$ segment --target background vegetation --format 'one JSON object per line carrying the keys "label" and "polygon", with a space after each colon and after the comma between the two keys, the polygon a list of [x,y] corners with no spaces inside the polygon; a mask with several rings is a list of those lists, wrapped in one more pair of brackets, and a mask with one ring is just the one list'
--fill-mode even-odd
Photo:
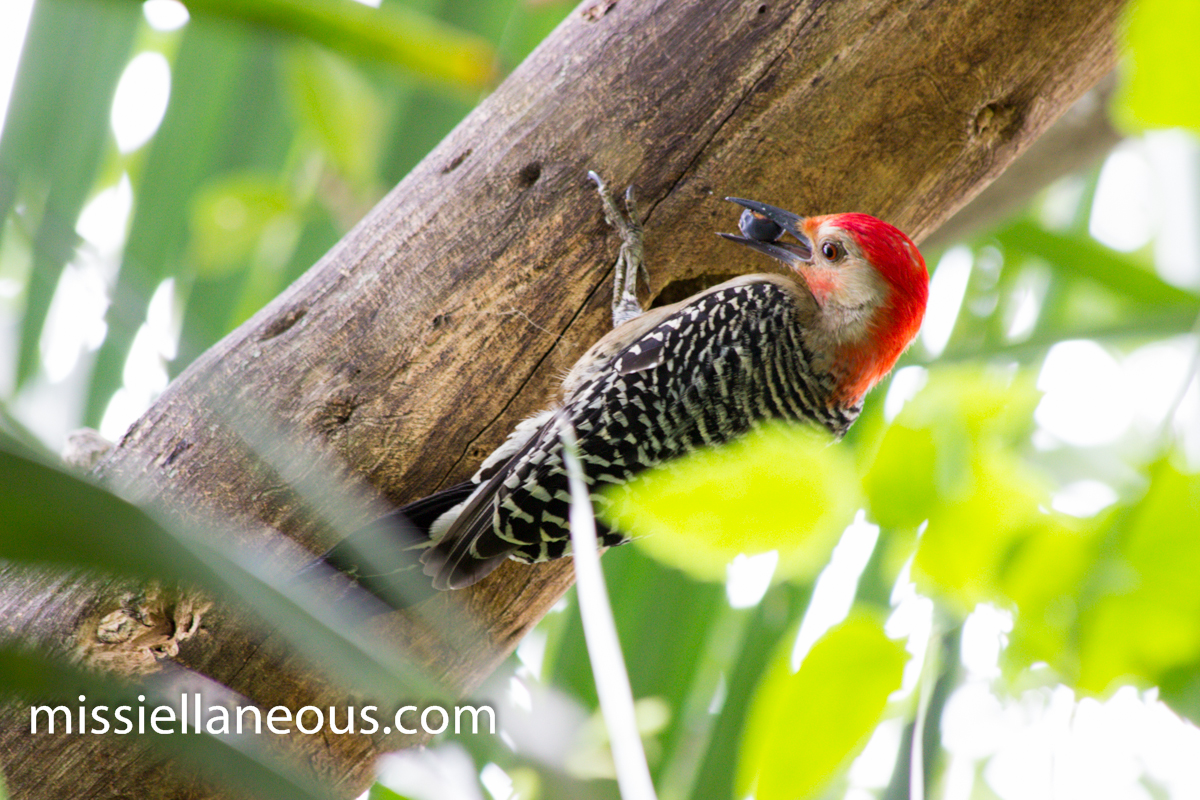
{"label": "background vegetation", "polygon": [[[603,559],[660,797],[903,797],[924,782],[934,797],[1193,797],[1200,787],[1200,537],[1200,390],[1195,383],[1200,280],[1200,60],[1183,58],[1200,32],[1200,10],[1187,0],[1147,0],[1132,7],[1125,74],[1112,111],[1131,136],[1104,164],[1046,187],[1016,216],[928,259],[936,277],[927,330],[888,384],[875,391],[847,442],[832,448],[782,431],[701,465],[692,481],[652,477],[629,512],[652,536]],[[37,558],[25,520],[45,517],[46,500],[76,491],[63,519],[95,520],[108,501],[37,465],[36,451],[59,448],[67,429],[88,424],[117,437],[172,376],[311,265],[571,9],[543,0],[385,1],[378,14],[351,3],[197,2],[187,23],[172,4],[46,0],[35,4],[0,142],[0,394],[8,479],[0,531],[14,556]],[[384,763],[378,797],[420,796],[412,778],[437,765],[435,798],[451,797],[447,773],[464,775],[461,797],[479,796],[479,779],[493,796],[611,798],[617,794],[578,618],[569,595],[497,675],[489,688],[510,724],[501,738],[466,737]],[[229,585],[234,568],[209,556],[187,576]],[[28,686],[27,663],[11,658],[0,682]],[[67,534],[65,559],[96,565],[90,550]],[[697,518],[689,495],[734,497]],[[799,453],[811,467],[800,476],[782,468]],[[243,597],[267,596],[249,575]],[[1185,126],[1193,131],[1143,134],[1143,129]],[[236,748],[206,757],[236,759]]]}

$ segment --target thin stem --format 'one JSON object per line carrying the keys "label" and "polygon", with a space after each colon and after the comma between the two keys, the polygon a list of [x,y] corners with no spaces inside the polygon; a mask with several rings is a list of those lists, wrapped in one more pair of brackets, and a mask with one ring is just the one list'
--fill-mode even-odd
{"label": "thin stem", "polygon": [[570,529],[578,598],[586,643],[602,712],[609,735],[622,800],[657,800],[636,723],[632,693],[600,565],[595,520],[589,492],[586,485],[573,428],[567,420],[560,420],[560,435],[563,445],[563,458],[571,491]]}
{"label": "thin stem", "polygon": [[927,642],[921,671],[917,709],[913,729],[910,774],[910,800],[925,800],[925,733],[930,705],[940,672],[941,662],[941,636],[935,628],[931,633]]}
{"label": "thin stem", "polygon": [[1175,436],[1174,420],[1192,383],[1200,372],[1200,316],[1197,316],[1191,332],[1196,341],[1192,357],[1178,393],[1169,407],[1163,420],[1162,439],[1167,443],[1168,447],[1174,442]]}

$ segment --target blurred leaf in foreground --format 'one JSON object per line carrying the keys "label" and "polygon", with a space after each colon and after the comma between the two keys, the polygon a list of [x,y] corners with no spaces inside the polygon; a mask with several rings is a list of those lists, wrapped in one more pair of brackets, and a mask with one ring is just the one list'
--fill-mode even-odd
{"label": "blurred leaf in foreground", "polygon": [[150,578],[213,580],[207,568],[144,511],[101,488],[37,459],[36,455],[0,437],[0,511],[0,559],[85,567]]}
{"label": "blurred leaf in foreground", "polygon": [[1025,536],[1006,561],[1000,585],[1002,595],[1016,605],[1017,617],[1005,658],[1008,671],[1015,673],[1039,661],[1048,662],[1064,680],[1087,693],[1105,694],[1123,685],[1158,686],[1163,699],[1177,712],[1197,722],[1200,718],[1200,585],[1195,578],[1200,571],[1200,475],[1181,472],[1166,459],[1151,467],[1151,484],[1145,495],[1136,503],[1089,520],[1071,520],[1073,524],[1046,525]]}
{"label": "blurred leaf in foreground", "polygon": [[1016,616],[1005,660],[1009,674],[1020,673],[1039,661],[1049,663],[1065,681],[1086,692],[1103,693],[1125,683],[1160,687],[1163,697],[1179,712],[1200,719],[1200,605],[1200,476],[1184,473],[1165,459],[1150,468],[1150,487],[1138,503],[1082,520],[1050,510],[1052,483],[1019,454],[1026,447],[1036,393],[1026,380],[973,370],[933,370],[927,388],[914,397],[880,438],[864,480],[872,515],[886,527],[909,528],[927,520],[913,560],[912,575],[921,591],[965,615],[983,601],[1012,609]]}
{"label": "blurred leaf in foreground", "polygon": [[[1093,597],[1082,610],[1080,626],[1080,688],[1102,692],[1121,678],[1158,684],[1170,673],[1186,668],[1194,685],[1200,665],[1200,535],[1200,474],[1185,474],[1164,459],[1151,469],[1152,483],[1146,495],[1123,520],[1118,553],[1093,571],[1098,584]],[[1174,686],[1163,686],[1165,699],[1169,700]],[[1191,709],[1194,719],[1199,706]]]}
{"label": "blurred leaf in foreground", "polygon": [[648,554],[701,580],[725,581],[727,564],[738,554],[752,555],[776,550],[781,555],[777,574],[786,577],[812,577],[825,563],[832,548],[860,505],[860,487],[847,447],[830,443],[829,437],[804,427],[770,424],[727,446],[700,450],[642,474],[627,485],[610,490],[611,505],[603,516],[634,537]]}
{"label": "blurred leaf in foreground", "polygon": [[872,516],[889,530],[911,530],[927,520],[913,566],[913,575],[923,592],[949,600],[965,613],[982,600],[995,599],[1000,593],[998,580],[1012,546],[1032,529],[1055,523],[1042,509],[1048,502],[1049,488],[1042,476],[1016,454],[1027,437],[1038,396],[1029,377],[979,369],[934,369],[925,388],[912,399],[882,436],[869,461],[864,480]]}
{"label": "blurred leaf in foreground", "polygon": [[168,528],[156,520],[150,513],[83,479],[41,461],[25,449],[0,436],[0,523],[0,559],[35,564],[80,567],[101,573],[197,584],[224,597],[236,597],[270,622],[272,629],[287,637],[315,663],[355,688],[393,697],[416,689],[435,697],[440,690],[392,648],[367,635],[354,621],[358,611],[352,604],[330,604],[293,579],[293,574],[259,552],[235,547],[212,530],[187,529],[173,520]]}
{"label": "blurred leaf in foreground", "polygon": [[1000,579],[1012,549],[1023,538],[1042,528],[1056,525],[1056,517],[1042,509],[1049,500],[1049,491],[1028,466],[1010,452],[998,450],[976,452],[967,464],[957,491],[933,510],[917,551],[913,567],[914,578],[921,590],[950,601],[966,614],[980,602],[996,599],[1001,594]]}
{"label": "blurred leaf in foreground", "polygon": [[1200,60],[1194,57],[1196,43],[1200,38],[1200,4],[1192,0],[1137,0],[1129,4],[1125,11],[1124,59],[1121,70],[1121,82],[1113,104],[1113,116],[1120,125],[1131,132],[1158,127],[1186,127],[1200,132]]}
{"label": "blurred leaf in foreground", "polygon": [[946,367],[931,369],[926,386],[906,404],[894,421],[874,437],[876,443],[859,449],[863,455],[863,482],[873,518],[886,528],[911,529],[926,520],[943,501],[970,492],[967,472],[977,451],[1004,452],[1026,438],[1032,425],[1032,415],[1039,398],[1030,374],[1017,376],[975,367]]}
{"label": "blurred leaf in foreground", "polygon": [[1030,526],[1012,547],[997,578],[998,594],[1016,606],[1017,615],[1004,656],[1005,669],[1011,676],[1039,662],[1051,664],[1065,680],[1072,680],[1077,671],[1077,628],[1079,607],[1087,581],[1096,569],[1101,550],[1104,519],[1085,520],[1045,515],[1039,525]]}
{"label": "blurred leaf in foreground", "polygon": [[[15,695],[30,706],[57,707],[68,712],[66,719],[59,715],[59,725],[65,724],[66,736],[72,729],[71,710],[78,707],[82,726],[85,706],[92,710],[87,733],[98,734],[97,721],[119,731],[119,725],[131,717],[115,717],[117,707],[123,707],[126,715],[164,708],[173,713],[147,728],[116,734],[116,738],[133,747],[147,743],[187,760],[211,780],[243,789],[245,795],[268,800],[325,800],[331,795],[296,768],[262,745],[261,737],[251,734],[215,734],[213,728],[186,735],[158,732],[180,730],[175,713],[179,696],[170,678],[181,671],[173,666],[141,682],[128,681],[6,644],[0,646],[0,684],[6,695]],[[53,730],[55,711],[38,716]],[[215,687],[198,684],[208,689],[210,698]],[[150,719],[159,720],[159,713],[154,713]],[[229,702],[238,702],[230,692]],[[75,737],[85,730],[75,728]],[[0,783],[0,800],[5,797]]]}
{"label": "blurred leaf in foreground", "polygon": [[906,656],[903,644],[887,638],[879,622],[860,611],[832,629],[816,642],[795,673],[790,667],[795,636],[786,636],[774,661],[762,679],[751,704],[741,746],[736,797],[752,795],[758,800],[791,800],[816,796],[844,764],[864,745],[879,721],[891,693],[900,688]]}

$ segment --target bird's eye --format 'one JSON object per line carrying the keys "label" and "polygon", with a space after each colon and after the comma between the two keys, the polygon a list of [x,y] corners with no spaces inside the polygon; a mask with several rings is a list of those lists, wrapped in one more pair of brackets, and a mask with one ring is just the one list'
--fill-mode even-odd
{"label": "bird's eye", "polygon": [[832,241],[826,241],[822,246],[821,251],[823,256],[830,261],[837,261],[844,255],[844,251],[840,245]]}

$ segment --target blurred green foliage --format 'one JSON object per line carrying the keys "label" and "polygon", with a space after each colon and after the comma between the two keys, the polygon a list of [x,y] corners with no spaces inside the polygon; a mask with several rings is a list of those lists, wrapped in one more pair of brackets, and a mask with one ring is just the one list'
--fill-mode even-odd
{"label": "blurred green foliage", "polygon": [[[668,714],[649,756],[664,799],[699,798],[841,796],[848,764],[882,718],[914,719],[913,695],[893,695],[909,657],[875,617],[903,575],[937,603],[939,624],[952,629],[981,602],[1012,612],[1014,622],[994,691],[1003,698],[1045,678],[1041,664],[1078,693],[1101,696],[1123,684],[1156,688],[1176,712],[1200,721],[1200,480],[1170,430],[1100,447],[1034,447],[1037,369],[1055,342],[1088,337],[1115,354],[1194,330],[1200,297],[1158,277],[1151,247],[1119,254],[1088,235],[1096,171],[1080,177],[1069,220],[1048,223],[1038,200],[1021,215],[966,242],[974,266],[949,344],[937,357],[914,348],[903,365],[923,367],[925,383],[891,419],[881,412],[891,385],[878,388],[846,441],[832,445],[800,431],[772,430],[648,475],[616,499],[613,514],[643,538],[603,560],[635,695]],[[422,682],[356,632],[354,622],[317,606],[265,563],[214,551],[129,504],[50,465],[11,409],[47,380],[40,351],[51,303],[66,266],[90,251],[75,228],[86,203],[127,174],[135,197],[126,244],[106,270],[111,301],[103,345],[76,368],[79,416],[60,425],[97,424],[117,389],[152,295],[170,278],[182,318],[174,375],[316,261],[465,114],[494,75],[514,65],[569,11],[570,3],[542,0],[386,0],[379,12],[346,2],[194,0],[192,20],[178,32],[151,31],[135,3],[44,0],[36,5],[0,147],[0,278],[20,288],[0,301],[13,327],[10,374],[0,375],[0,427],[9,435],[0,458],[0,557],[27,562],[64,563],[126,576],[183,577],[244,602],[347,684],[395,691],[396,681]],[[1127,61],[1114,115],[1133,130],[1172,124],[1200,130],[1199,59],[1180,58],[1200,37],[1200,7],[1192,0],[1136,0],[1127,11]],[[859,581],[858,609],[819,639],[797,670],[791,663],[798,628],[837,536],[860,508],[882,535]],[[133,53],[162,52],[171,64],[171,99],[153,140],[128,154],[117,151],[108,120],[114,91]],[[552,613],[544,622],[541,677],[592,718],[597,702],[577,615]],[[615,783],[589,779],[482,737],[464,737],[478,765],[493,762],[548,797],[614,798]],[[760,604],[732,609],[720,584],[733,555],[780,550],[778,573]],[[196,756],[261,777],[259,797],[301,796],[284,769],[234,747]],[[1076,518],[1052,509],[1056,493],[1081,478],[1111,484],[1118,500],[1097,513]],[[0,651],[0,685],[34,689],[30,676],[58,674],[29,653]],[[1030,326],[1014,333],[1013,320],[1028,285],[1038,286]],[[514,660],[501,673],[538,682]],[[65,673],[60,682],[90,686],[88,676]],[[943,679],[956,680],[953,663],[941,665]]]}
{"label": "blurred green foliage", "polygon": [[769,425],[726,447],[701,451],[641,475],[629,484],[610,491],[612,503],[607,520],[637,538],[636,543],[657,559],[702,580],[725,581],[727,564],[736,556],[776,551],[780,553],[779,575],[811,579],[825,564],[835,542],[860,506],[853,462],[846,451],[832,447],[830,438],[806,427]]}
{"label": "blurred green foliage", "polygon": [[[932,372],[930,382],[884,432],[865,477],[872,517],[901,532],[917,523],[923,525],[912,562],[912,577],[921,591],[962,616],[984,601],[1014,610],[1016,621],[1005,665],[1014,676],[1042,661],[1053,666],[1063,679],[1087,692],[1102,693],[1123,681],[1160,686],[1180,670],[1200,675],[1199,590],[1193,579],[1200,567],[1200,475],[1180,471],[1169,455],[1147,466],[1148,488],[1105,512],[1082,520],[1049,509],[1053,478],[1023,456],[1036,397],[1027,380],[957,369]],[[919,503],[906,496],[904,475],[911,475],[918,490]],[[911,549],[912,537],[900,537],[895,546]],[[1195,715],[1196,707],[1176,705],[1181,714]],[[1164,690],[1169,703],[1177,696]]]}
{"label": "blurred green foliage", "polygon": [[1125,57],[1122,64],[1120,90],[1114,102],[1114,119],[1130,132],[1178,126],[1200,132],[1200,106],[1196,97],[1196,87],[1200,85],[1200,61],[1183,55],[1193,53],[1200,30],[1200,5],[1190,0],[1131,0],[1126,9],[1123,28]]}
{"label": "blurred green foliage", "polygon": [[[892,516],[892,505],[905,509],[903,522],[924,522],[925,527],[914,557],[913,574],[919,590],[953,604],[963,614],[980,602],[995,599],[999,573],[1014,542],[1055,518],[1039,510],[1049,503],[1048,482],[1018,456],[1017,447],[1028,437],[1037,396],[1029,379],[1015,381],[1006,376],[961,368],[934,372],[928,386],[908,404],[886,433],[865,480],[873,489],[870,505],[872,516],[884,520]],[[932,503],[905,508],[906,482],[910,479],[917,485],[921,498]],[[937,443],[934,447],[907,448],[912,441]]]}
{"label": "blurred green foliage", "polygon": [[250,23],[270,30],[293,33],[355,58],[371,59],[400,66],[424,78],[468,89],[484,89],[496,76],[495,49],[488,39],[438,20],[435,8],[421,8],[419,4],[389,3],[373,8],[348,0],[189,0],[186,4],[191,13]]}
{"label": "blurred green foliage", "polygon": [[891,693],[899,689],[907,656],[902,645],[888,638],[877,619],[859,612],[828,631],[805,656],[798,669],[793,669],[793,646],[786,640],[762,679],[748,713],[742,747],[736,797],[753,796],[759,800],[815,797],[849,757],[864,745],[880,719]]}
{"label": "blurred green foliage", "polygon": [[[177,357],[169,367],[174,375],[313,264],[468,111],[500,69],[513,66],[567,13],[568,2],[388,0],[377,10],[349,0],[206,1],[189,3],[194,18],[179,31],[161,32],[148,28],[138,3],[94,0],[45,0],[35,5],[0,148],[0,277],[16,281],[22,290],[8,302],[20,324],[15,372],[0,377],[0,389],[10,402],[40,376],[40,345],[58,280],[82,243],[73,228],[86,204],[125,173],[133,184],[134,210],[119,264],[103,264],[112,284],[103,345],[79,367],[89,378],[82,418],[66,424],[98,426],[114,393],[121,387],[127,358],[153,292],[170,278],[183,319]],[[163,52],[171,62],[170,97],[164,118],[150,143],[127,154],[117,151],[108,116],[118,81],[133,53],[144,50]]]}
{"label": "blurred green foliage", "polygon": [[[1118,680],[1129,679],[1161,687],[1168,702],[1185,703],[1178,710],[1200,721],[1200,711],[1195,693],[1200,677],[1200,587],[1195,579],[1200,569],[1200,544],[1196,524],[1200,519],[1200,474],[1184,474],[1166,458],[1150,466],[1150,486],[1141,500],[1114,517],[1114,524],[1095,561],[1087,565],[1088,585],[1074,598],[1079,614],[1079,685],[1086,690],[1101,692]],[[1189,672],[1192,676],[1183,687],[1174,681]]]}

